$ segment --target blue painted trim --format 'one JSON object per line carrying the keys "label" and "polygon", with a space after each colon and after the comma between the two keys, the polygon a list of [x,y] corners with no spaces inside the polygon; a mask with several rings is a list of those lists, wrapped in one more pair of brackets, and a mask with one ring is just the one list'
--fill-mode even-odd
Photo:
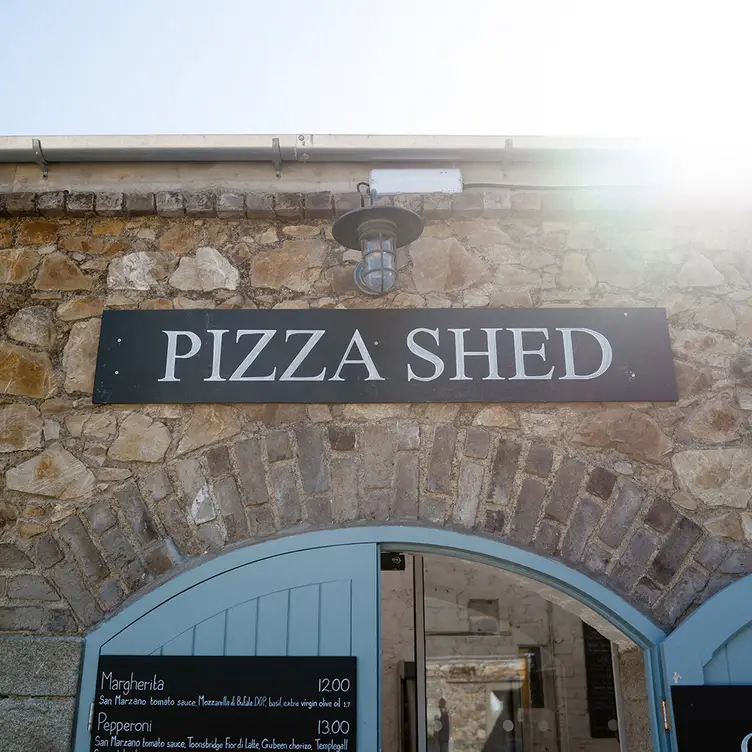
{"label": "blue painted trim", "polygon": [[146,594],[101,625],[86,637],[83,674],[85,678],[95,675],[97,658],[101,646],[133,622],[181,592],[238,567],[268,558],[301,550],[364,543],[377,543],[388,549],[398,549],[419,553],[439,553],[481,562],[523,575],[551,586],[578,600],[606,619],[645,651],[654,748],[662,752],[667,749],[666,735],[661,732],[659,709],[661,679],[660,658],[657,648],[666,638],[664,631],[622,598],[594,580],[562,563],[490,538],[440,529],[415,526],[363,526],[287,535],[281,538],[246,546],[220,555],[176,576],[153,591]]}
{"label": "blue painted trim", "polygon": [[738,632],[749,625],[752,615],[752,575],[747,575],[714,595],[683,622],[663,643],[663,654],[668,674],[668,684],[701,685],[705,683],[704,668],[718,648],[727,642]]}

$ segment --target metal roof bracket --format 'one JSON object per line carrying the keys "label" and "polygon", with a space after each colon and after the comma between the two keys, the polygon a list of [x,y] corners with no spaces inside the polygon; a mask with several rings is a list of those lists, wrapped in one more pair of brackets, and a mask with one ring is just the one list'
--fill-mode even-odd
{"label": "metal roof bracket", "polygon": [[45,159],[42,149],[41,140],[37,138],[32,138],[32,150],[35,163],[39,166],[42,173],[42,179],[47,181],[48,175],[48,164]]}
{"label": "metal roof bracket", "polygon": [[272,162],[275,169],[277,179],[281,177],[282,161],[282,157],[280,144],[280,140],[277,136],[272,139]]}

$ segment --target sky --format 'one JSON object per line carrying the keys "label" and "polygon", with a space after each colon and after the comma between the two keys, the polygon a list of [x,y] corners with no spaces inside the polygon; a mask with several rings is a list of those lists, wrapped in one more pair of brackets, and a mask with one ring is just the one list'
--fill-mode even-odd
{"label": "sky", "polygon": [[752,12],[745,1],[655,0],[341,0],[0,0],[0,135],[301,133],[656,136],[687,140],[699,146],[749,140],[751,116]]}

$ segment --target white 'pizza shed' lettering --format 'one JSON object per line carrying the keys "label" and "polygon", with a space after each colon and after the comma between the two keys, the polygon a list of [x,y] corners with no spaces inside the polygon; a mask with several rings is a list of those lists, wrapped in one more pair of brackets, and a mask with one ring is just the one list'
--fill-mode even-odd
{"label": "white 'pizza shed' lettering", "polygon": [[[466,340],[467,328],[450,328],[443,331],[443,336],[452,338],[453,363],[448,364],[431,348],[442,343],[442,330],[416,327],[407,334],[405,344],[408,351],[418,359],[406,364],[406,381],[430,382],[439,378],[450,367],[449,381],[471,381],[466,371],[469,357],[484,359],[487,374],[481,378],[485,381],[566,380],[592,380],[604,375],[612,364],[613,350],[608,338],[593,329],[572,327],[542,328],[508,328],[480,328],[485,335],[486,347],[482,350],[468,350]],[[250,340],[252,344],[240,364],[229,374],[223,367],[223,346],[230,329],[209,329],[212,351],[211,374],[202,380],[209,382],[298,382],[347,381],[342,369],[348,366],[358,367],[364,381],[384,381],[374,357],[359,330],[355,329],[344,351],[335,361],[336,367],[325,367],[315,374],[305,373],[305,362],[326,335],[326,330],[237,329],[231,339],[237,344]],[[179,361],[187,361],[199,354],[202,347],[201,335],[191,330],[162,330],[167,338],[164,373],[158,382],[180,382],[180,377],[176,373]],[[299,342],[299,350],[287,364],[265,364],[259,373],[257,361],[269,344],[277,337],[283,337],[284,342]],[[580,373],[575,362],[575,337],[592,339],[600,349],[600,365],[589,373]],[[547,371],[547,345],[554,336],[559,337],[564,356],[563,368],[552,365]],[[514,364],[514,375],[507,377],[499,375],[499,363],[508,361],[499,351],[499,335],[508,334],[501,342],[508,351],[508,360]],[[327,347],[325,340],[319,347]]]}

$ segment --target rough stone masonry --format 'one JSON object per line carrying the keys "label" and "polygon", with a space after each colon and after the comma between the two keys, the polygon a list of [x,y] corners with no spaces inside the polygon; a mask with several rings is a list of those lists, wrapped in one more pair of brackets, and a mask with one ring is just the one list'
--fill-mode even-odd
{"label": "rough stone masonry", "polygon": [[[396,196],[394,201],[423,213],[428,225],[420,239],[398,253],[398,290],[382,298],[365,298],[353,288],[352,269],[360,254],[338,246],[331,237],[331,218],[361,204],[357,194],[178,193],[21,193],[0,195],[0,472],[0,633],[0,739],[4,750],[23,749],[10,729],[33,715],[38,749],[66,750],[81,636],[137,596],[206,555],[285,532],[353,524],[397,522],[470,530],[558,558],[608,585],[668,629],[709,596],[752,569],[752,446],[752,225],[740,212],[691,214],[629,200],[617,191],[513,191],[500,189],[451,196]],[[453,307],[658,306],[668,310],[680,397],[676,404],[520,404],[92,406],[91,393],[101,312],[105,309]],[[49,680],[11,670],[40,645],[51,651]]]}

